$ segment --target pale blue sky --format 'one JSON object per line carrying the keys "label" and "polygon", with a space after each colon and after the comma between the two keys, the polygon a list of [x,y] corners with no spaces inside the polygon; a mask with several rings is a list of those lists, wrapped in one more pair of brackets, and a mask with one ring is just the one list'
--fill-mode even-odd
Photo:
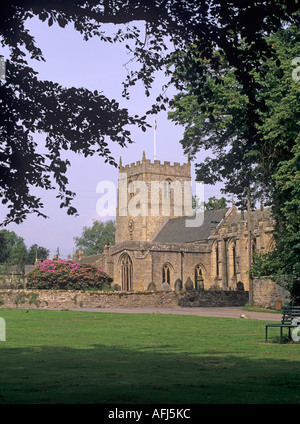
{"label": "pale blue sky", "polygon": [[[114,98],[119,101],[120,105],[129,109],[130,113],[144,114],[160,91],[165,80],[163,74],[158,74],[151,96],[147,99],[141,84],[132,89],[129,101],[122,98],[122,83],[125,79],[127,72],[124,65],[130,59],[126,53],[125,44],[109,44],[94,38],[86,42],[80,34],[74,30],[71,26],[63,29],[54,24],[52,27],[36,19],[28,21],[28,27],[36,39],[36,43],[41,49],[47,62],[28,61],[32,67],[39,72],[39,78],[51,80],[57,82],[66,87],[85,87],[91,90],[101,91],[109,98]],[[67,152],[67,156],[71,162],[71,166],[68,172],[69,189],[78,193],[73,204],[78,209],[79,217],[68,216],[65,209],[59,209],[59,202],[55,199],[56,192],[36,190],[44,201],[45,207],[45,213],[51,218],[45,219],[31,215],[21,225],[11,224],[6,228],[23,237],[28,247],[35,243],[51,250],[51,258],[58,246],[63,259],[74,251],[74,242],[73,237],[81,235],[83,227],[92,225],[94,219],[106,220],[114,217],[105,218],[97,216],[96,205],[100,195],[96,193],[96,185],[103,180],[110,180],[117,184],[118,170],[112,166],[104,163],[104,159],[100,157],[87,158]],[[184,156],[180,141],[184,130],[167,119],[167,112],[162,112],[157,115],[156,147],[158,160],[184,163],[188,159]],[[136,128],[132,132],[132,136],[135,142],[124,149],[116,145],[109,144],[112,153],[117,160],[121,155],[123,164],[135,162],[142,159],[142,154],[144,150],[147,158],[153,160],[154,145],[153,129],[148,129],[146,133]],[[222,195],[217,187],[206,186],[204,191],[205,199],[212,196],[220,197]],[[197,161],[202,161],[206,154],[198,154]],[[149,117],[149,124],[153,124],[153,117]],[[1,208],[0,213],[3,215],[5,209]],[[194,178],[194,170],[192,165],[192,178]],[[38,138],[42,141],[42,136]]]}

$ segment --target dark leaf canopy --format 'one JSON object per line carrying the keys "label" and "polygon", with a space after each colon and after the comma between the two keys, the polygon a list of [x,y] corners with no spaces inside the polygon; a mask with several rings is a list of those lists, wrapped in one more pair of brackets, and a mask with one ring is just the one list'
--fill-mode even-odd
{"label": "dark leaf canopy", "polygon": [[[0,21],[1,45],[9,48],[10,55],[7,61],[7,82],[0,82],[1,135],[0,158],[0,187],[2,202],[8,206],[10,211],[4,223],[13,221],[20,222],[30,213],[42,214],[42,201],[31,194],[31,187],[51,188],[54,184],[58,189],[62,207],[66,207],[69,214],[77,213],[71,204],[74,194],[68,188],[66,173],[69,162],[60,156],[63,150],[90,155],[97,154],[102,156],[110,163],[116,165],[109,148],[108,141],[115,142],[122,146],[131,141],[128,125],[137,125],[145,129],[145,117],[130,116],[126,109],[121,109],[117,102],[83,88],[65,88],[54,82],[39,80],[35,71],[29,67],[26,61],[26,53],[34,60],[45,60],[37,42],[25,27],[26,20],[36,16],[48,26],[56,24],[63,28],[70,23],[87,40],[92,37],[98,37],[107,42],[124,42],[132,57],[139,66],[137,70],[130,72],[124,83],[123,96],[129,98],[129,88],[139,80],[143,80],[146,96],[150,92],[155,72],[163,69],[169,77],[170,82],[180,89],[189,81],[195,91],[205,82],[205,75],[199,61],[195,60],[195,52],[203,57],[211,59],[216,48],[222,51],[229,65],[236,69],[236,77],[249,99],[249,119],[256,120],[255,82],[250,70],[259,66],[262,56],[272,56],[272,49],[265,41],[265,35],[274,32],[285,23],[297,23],[298,3],[290,0],[274,1],[233,0],[229,2],[212,0],[102,0],[98,1],[66,0],[31,0],[25,1],[15,0],[2,3],[0,7]],[[38,153],[35,133],[46,133],[46,156]],[[161,94],[149,113],[166,108],[167,98]],[[106,35],[102,23],[118,24],[114,36]],[[136,21],[144,22],[143,31],[135,25]],[[178,77],[178,71],[185,73],[184,81]],[[240,39],[244,39],[245,48],[240,48]],[[171,44],[173,52],[167,49]]]}

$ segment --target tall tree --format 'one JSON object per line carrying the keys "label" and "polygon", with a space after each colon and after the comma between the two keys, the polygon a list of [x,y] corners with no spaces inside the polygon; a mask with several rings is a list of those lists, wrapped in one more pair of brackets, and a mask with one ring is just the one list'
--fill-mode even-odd
{"label": "tall tree", "polygon": [[85,255],[90,255],[97,254],[103,252],[105,245],[113,245],[115,241],[115,231],[116,227],[115,225],[115,221],[111,220],[105,222],[97,221],[97,220],[93,222],[92,228],[85,226],[80,237],[74,237],[75,243],[77,249],[84,250]]}
{"label": "tall tree", "polygon": [[[4,224],[14,221],[21,222],[30,212],[45,216],[42,201],[30,192],[31,186],[49,189],[53,187],[52,178],[56,184],[62,207],[66,207],[69,214],[77,213],[72,204],[73,192],[69,190],[66,172],[70,162],[61,158],[61,150],[69,150],[86,156],[96,154],[103,156],[110,163],[115,164],[105,137],[123,146],[131,140],[127,125],[138,125],[145,130],[145,117],[130,116],[126,109],[121,109],[116,101],[108,99],[101,94],[84,89],[66,88],[52,81],[39,81],[36,72],[26,63],[26,53],[36,60],[45,60],[33,37],[25,27],[26,20],[35,16],[50,26],[57,24],[63,28],[70,23],[86,39],[95,36],[109,42],[127,42],[126,47],[140,67],[130,73],[124,83],[124,96],[129,97],[129,88],[140,80],[144,83],[147,96],[154,80],[155,71],[165,69],[170,81],[178,88],[182,88],[182,82],[178,75],[178,69],[185,73],[185,77],[193,86],[196,95],[206,78],[201,62],[195,59],[195,54],[211,60],[217,47],[221,49],[230,66],[235,68],[237,81],[243,88],[248,98],[247,111],[248,123],[255,124],[259,118],[256,113],[255,80],[251,71],[259,67],[263,56],[273,56],[272,47],[267,44],[264,37],[287,23],[296,23],[299,17],[297,1],[285,0],[278,1],[272,0],[235,0],[228,2],[221,0],[111,0],[69,0],[63,1],[11,0],[0,5],[0,29],[2,46],[8,47],[10,52],[7,62],[6,82],[0,84],[1,139],[0,158],[0,195],[10,210]],[[45,147],[48,152],[45,157],[39,154],[34,136],[39,131],[46,135]],[[122,28],[118,27],[114,37],[106,36],[101,27],[101,23],[125,24]],[[166,108],[167,98],[161,95],[149,113]],[[175,47],[172,56],[174,67],[170,67],[170,54],[167,49],[167,40]],[[144,31],[135,27],[134,21],[145,21]],[[241,48],[240,39],[246,47]]]}
{"label": "tall tree", "polygon": [[203,204],[201,205],[200,199],[195,195],[196,196],[192,196],[192,207],[195,213],[199,212],[202,205],[203,207],[204,205],[204,210],[213,210],[222,209],[227,207],[227,202],[226,198],[222,197],[218,200],[215,196],[208,198],[208,202],[203,202]]}
{"label": "tall tree", "polygon": [[9,266],[12,265],[17,265],[21,271],[26,262],[27,258],[27,250],[23,238],[18,236],[14,231],[9,231],[4,229],[0,231],[0,264],[4,264]]}
{"label": "tall tree", "polygon": [[215,198],[215,196],[208,198],[208,202],[204,202],[205,210],[214,210],[226,208],[227,204],[226,198],[222,197],[219,199]]}
{"label": "tall tree", "polygon": [[294,274],[300,277],[300,123],[299,119],[300,113],[300,99],[299,66],[295,69],[295,58],[299,55],[300,37],[299,27],[293,27],[280,32],[272,39],[274,47],[278,53],[278,59],[280,63],[273,71],[268,73],[263,84],[259,83],[262,88],[260,95],[265,102],[266,107],[262,114],[261,124],[257,129],[263,141],[262,158],[261,168],[264,172],[264,177],[270,179],[271,185],[270,193],[273,206],[273,213],[276,219],[275,237],[276,243],[276,249],[269,257],[276,272],[280,274]]}
{"label": "tall tree", "polygon": [[33,265],[37,258],[39,261],[43,261],[46,260],[49,255],[50,251],[44,247],[40,246],[36,245],[38,244],[34,244],[30,246],[27,253],[27,264],[30,265],[30,264]]}
{"label": "tall tree", "polygon": [[[70,165],[70,160],[62,158],[61,151],[68,150],[88,156],[96,154],[104,157],[105,161],[117,166],[110,153],[106,137],[122,146],[131,141],[128,126],[137,125],[144,127],[144,120],[134,116],[130,116],[127,109],[121,109],[115,100],[110,100],[97,91],[92,92],[84,88],[65,88],[56,82],[39,80],[36,71],[27,65],[25,53],[29,53],[32,59],[45,60],[40,49],[36,45],[34,39],[25,28],[25,21],[36,15],[51,26],[55,20],[62,28],[72,21],[77,30],[87,39],[92,35],[102,37],[97,23],[90,17],[79,14],[82,2],[65,2],[64,4],[55,2],[11,1],[0,6],[1,18],[0,22],[1,44],[10,48],[10,55],[6,61],[6,78],[0,84],[0,129],[1,135],[0,158],[0,195],[3,204],[7,205],[9,211],[3,223],[22,222],[30,212],[45,216],[41,200],[31,193],[31,187],[41,187],[48,190],[56,187],[61,201],[60,207],[66,207],[68,214],[75,214],[76,210],[70,203],[76,194],[68,189],[67,169]],[[38,154],[35,138],[36,133],[44,133],[46,155]],[[66,10],[60,12],[60,7]]]}
{"label": "tall tree", "polygon": [[[197,177],[211,184],[222,179],[225,183],[225,191],[236,195],[239,204],[245,206],[247,188],[251,187],[252,200],[261,199],[273,207],[273,214],[276,220],[275,236],[276,249],[273,253],[273,263],[278,273],[293,273],[300,274],[300,203],[299,180],[300,171],[299,160],[300,135],[299,116],[300,84],[295,76],[294,59],[298,53],[300,42],[300,33],[298,27],[292,26],[281,30],[266,39],[266,43],[271,46],[274,52],[272,57],[264,57],[259,67],[251,71],[255,84],[255,89],[252,94],[255,98],[256,107],[253,111],[257,119],[253,121],[249,120],[248,109],[250,98],[236,77],[236,69],[232,68],[220,50],[216,50],[212,59],[198,58],[208,76],[207,81],[196,94],[188,82],[185,93],[181,93],[174,98],[173,106],[174,110],[168,117],[185,126],[185,131],[182,143],[185,150],[193,155],[201,149],[213,149],[214,157],[208,156],[203,163],[197,165]],[[248,48],[241,39],[241,48]]]}

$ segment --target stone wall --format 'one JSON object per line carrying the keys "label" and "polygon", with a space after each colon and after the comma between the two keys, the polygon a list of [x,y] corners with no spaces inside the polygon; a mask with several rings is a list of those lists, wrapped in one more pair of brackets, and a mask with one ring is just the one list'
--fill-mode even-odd
{"label": "stone wall", "polygon": [[248,303],[249,299],[249,293],[246,291],[222,291],[224,290],[216,291],[205,290],[197,292],[199,291],[186,292],[179,300],[179,306],[186,307],[243,307]]}
{"label": "stone wall", "polygon": [[127,307],[170,307],[174,308],[179,307],[221,307],[244,306],[248,301],[248,292],[238,291],[209,291],[191,292],[183,291],[141,292],[116,292],[82,291],[40,290],[0,290],[0,307],[5,308],[34,308],[53,309],[94,308]]}
{"label": "stone wall", "polygon": [[254,305],[261,307],[275,309],[281,309],[281,306],[289,304],[290,300],[290,293],[270,279],[268,278],[254,278],[253,281],[253,297]]}
{"label": "stone wall", "polygon": [[[242,291],[205,290],[201,291],[165,291],[121,292],[81,291],[74,291],[11,289],[0,289],[0,307],[53,308],[72,308],[131,307],[225,307],[244,306],[248,301],[248,291]],[[260,307],[275,309],[289,303],[291,294],[273,281],[267,278],[257,279],[253,279],[253,287],[254,305]]]}
{"label": "stone wall", "polygon": [[26,288],[27,278],[23,275],[10,275],[6,276],[0,276],[2,277],[0,281],[0,290],[3,289],[21,289]]}

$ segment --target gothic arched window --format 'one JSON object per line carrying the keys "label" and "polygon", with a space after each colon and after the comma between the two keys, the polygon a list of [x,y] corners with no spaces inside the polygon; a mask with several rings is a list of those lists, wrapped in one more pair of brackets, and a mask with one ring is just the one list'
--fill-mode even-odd
{"label": "gothic arched window", "polygon": [[134,187],[134,183],[131,181],[129,181],[128,186],[129,199],[133,198],[135,191]]}
{"label": "gothic arched window", "polygon": [[133,268],[131,259],[129,255],[125,253],[122,257],[121,260],[121,272],[122,290],[124,291],[128,291],[132,289],[132,282]]}
{"label": "gothic arched window", "polygon": [[202,269],[201,265],[197,265],[195,268],[195,286],[196,290],[203,289],[204,287],[204,281],[203,276]]}
{"label": "gothic arched window", "polygon": [[216,276],[219,276],[219,251],[218,240],[216,243],[215,255],[216,253]]}
{"label": "gothic arched window", "polygon": [[165,199],[169,199],[170,197],[170,190],[172,181],[169,179],[168,179],[163,182],[163,195]]}
{"label": "gothic arched window", "polygon": [[167,282],[170,286],[170,275],[171,273],[170,266],[169,264],[165,264],[162,269],[162,283],[163,283]]}
{"label": "gothic arched window", "polygon": [[233,270],[233,274],[235,277],[237,273],[236,264],[236,247],[234,243],[232,249]]}

